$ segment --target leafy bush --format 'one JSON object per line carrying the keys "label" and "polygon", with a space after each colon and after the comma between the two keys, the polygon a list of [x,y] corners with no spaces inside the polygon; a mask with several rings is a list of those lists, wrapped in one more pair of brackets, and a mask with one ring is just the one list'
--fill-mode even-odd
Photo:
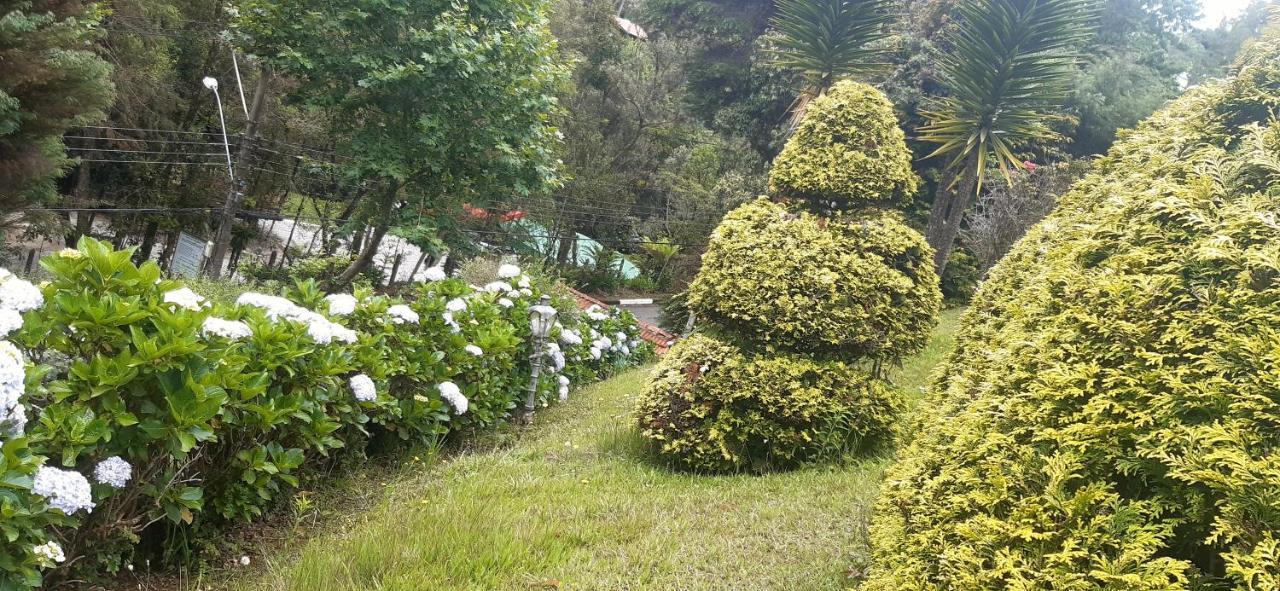
{"label": "leafy bush", "polygon": [[[246,263],[240,269],[241,274],[253,281],[262,282],[276,282],[284,284],[290,284],[296,281],[314,280],[323,285],[346,269],[354,259],[354,255],[341,255],[337,256],[317,256],[292,260],[286,264],[272,267],[262,263]],[[383,281],[381,269],[376,265],[368,265],[358,277],[374,285],[381,285]]]}
{"label": "leafy bush", "polygon": [[888,438],[903,401],[894,389],[860,369],[839,361],[820,361],[796,354],[758,354],[745,350],[728,339],[698,333],[678,343],[661,361],[639,403],[638,412],[642,433],[662,455],[689,469],[718,472],[738,470],[760,471],[790,467],[810,459],[827,458],[866,447]]}
{"label": "leafy bush", "polygon": [[826,218],[792,210],[763,198],[730,212],[713,234],[703,261],[703,268],[689,288],[688,304],[701,321],[710,321],[750,339],[798,352],[894,360],[921,350],[926,343],[940,305],[938,281],[931,262],[931,252],[921,235],[903,224],[897,215],[888,212],[842,213]]}
{"label": "leafy bush", "polygon": [[[896,392],[881,380],[885,366],[924,348],[941,301],[931,250],[921,235],[903,224],[900,214],[879,208],[909,202],[917,182],[892,106],[882,93],[868,86],[846,81],[812,103],[807,116],[774,164],[771,186],[776,202],[762,197],[727,214],[712,235],[699,272],[687,291],[687,306],[704,334],[691,337],[668,354],[641,400],[638,412],[641,434],[658,455],[679,466],[705,471],[762,470],[791,467],[806,461],[832,458],[886,437],[901,405]],[[674,301],[671,311],[680,313],[686,297]]]}
{"label": "leafy bush", "polygon": [[[14,340],[38,365],[23,371],[17,348],[7,366],[0,343],[0,369],[11,368],[26,385],[7,386],[32,419],[26,430],[4,440],[0,500],[5,538],[0,544],[0,589],[38,586],[41,569],[56,566],[45,543],[54,540],[70,567],[55,571],[55,578],[113,572],[138,559],[136,544],[165,549],[161,559],[179,561],[198,538],[214,535],[225,523],[262,516],[282,497],[342,458],[360,459],[372,438],[433,442],[449,434],[503,423],[522,400],[529,373],[529,307],[537,302],[544,287],[511,266],[501,270],[506,279],[475,290],[456,279],[419,284],[408,302],[369,293],[325,295],[314,281],[297,282],[283,297],[247,291],[233,303],[208,301],[176,282],[163,280],[154,262],[135,267],[129,253],[86,238],[77,250],[64,251],[42,262],[54,279],[43,287],[44,308],[30,313]],[[639,340],[635,319],[625,312],[579,311],[571,300],[558,296],[559,324],[542,355],[546,363],[538,404],[569,396],[569,384],[584,383],[648,359],[653,349]],[[74,499],[85,512],[60,510],[33,475],[56,466],[73,484],[94,473],[95,483]],[[15,329],[8,291],[0,283],[0,325]],[[8,398],[0,398],[0,427],[8,428]]]}
{"label": "leafy bush", "polygon": [[957,347],[935,382],[933,403],[914,432],[919,434],[888,479],[871,532],[877,565],[864,589],[869,591],[1023,589],[1280,590],[1280,371],[1280,227],[1276,216],[1280,193],[1280,38],[1274,33],[1251,49],[1234,80],[1197,87],[1131,132],[993,269],[965,319]]}
{"label": "leafy bush", "polygon": [[837,84],[810,104],[805,117],[774,162],[769,176],[770,192],[775,196],[821,202],[833,201],[854,206],[902,207],[911,204],[920,181],[911,168],[912,156],[905,144],[905,135],[899,127],[893,104],[882,92],[866,84],[845,81]]}

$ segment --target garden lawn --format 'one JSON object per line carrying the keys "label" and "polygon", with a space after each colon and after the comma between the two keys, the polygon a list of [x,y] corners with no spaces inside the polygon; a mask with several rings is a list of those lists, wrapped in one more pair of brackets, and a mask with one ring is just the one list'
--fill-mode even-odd
{"label": "garden lawn", "polygon": [[[239,584],[241,589],[315,590],[580,589],[602,590],[845,589],[859,576],[866,559],[865,528],[887,457],[763,476],[698,476],[672,472],[643,458],[631,415],[635,397],[644,386],[649,370],[636,370],[575,393],[573,400],[538,414],[538,425],[508,449],[464,455],[396,481],[381,506],[344,521],[340,530],[313,538],[298,551],[265,558],[265,572]],[[895,381],[915,401],[931,370],[950,349],[958,311],[945,312],[928,350],[907,362]]]}

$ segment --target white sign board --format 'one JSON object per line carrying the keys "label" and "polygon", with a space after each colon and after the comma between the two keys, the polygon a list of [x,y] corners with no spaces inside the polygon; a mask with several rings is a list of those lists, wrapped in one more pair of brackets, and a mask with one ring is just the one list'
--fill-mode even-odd
{"label": "white sign board", "polygon": [[190,278],[196,278],[200,273],[205,259],[206,241],[184,232],[180,234],[170,267],[171,274]]}

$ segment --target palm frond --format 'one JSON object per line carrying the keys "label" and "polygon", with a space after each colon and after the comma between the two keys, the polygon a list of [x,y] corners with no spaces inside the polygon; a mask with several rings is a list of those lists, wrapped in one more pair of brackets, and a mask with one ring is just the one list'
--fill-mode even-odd
{"label": "palm frond", "polygon": [[1081,44],[1091,35],[1100,6],[1098,0],[964,0],[958,9],[960,20],[950,39],[953,49],[941,59],[941,81],[948,94],[926,109],[927,124],[920,128],[921,138],[939,145],[930,156],[946,156],[950,167],[958,166],[976,156],[978,188],[983,184],[987,160],[994,159],[1007,178],[1011,166],[1018,166],[1017,149],[1031,141],[1059,139],[1048,123],[1063,117],[1060,108],[1070,91]]}
{"label": "palm frond", "polygon": [[808,87],[805,92],[818,96],[840,79],[872,73],[885,68],[884,51],[875,44],[891,35],[890,26],[895,17],[892,0],[777,0],[777,11],[771,26],[782,35],[771,52],[774,63],[802,74]]}

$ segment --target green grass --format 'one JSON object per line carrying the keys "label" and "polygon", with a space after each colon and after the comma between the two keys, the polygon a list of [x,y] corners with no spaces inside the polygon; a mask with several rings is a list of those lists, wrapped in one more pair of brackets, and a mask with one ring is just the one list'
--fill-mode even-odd
{"label": "green grass", "polygon": [[[539,425],[507,449],[463,455],[435,467],[401,475],[377,507],[345,518],[329,533],[310,539],[297,553],[283,548],[253,580],[242,581],[240,589],[307,590],[491,590],[545,588],[608,590],[641,589],[846,589],[866,562],[865,532],[870,508],[888,459],[880,458],[764,476],[699,476],[670,472],[643,459],[630,415],[635,395],[643,387],[648,371],[639,369],[577,393],[574,400],[538,415]],[[898,385],[916,400],[930,372],[950,348],[958,311],[947,312],[928,350],[907,362],[895,378]]]}

